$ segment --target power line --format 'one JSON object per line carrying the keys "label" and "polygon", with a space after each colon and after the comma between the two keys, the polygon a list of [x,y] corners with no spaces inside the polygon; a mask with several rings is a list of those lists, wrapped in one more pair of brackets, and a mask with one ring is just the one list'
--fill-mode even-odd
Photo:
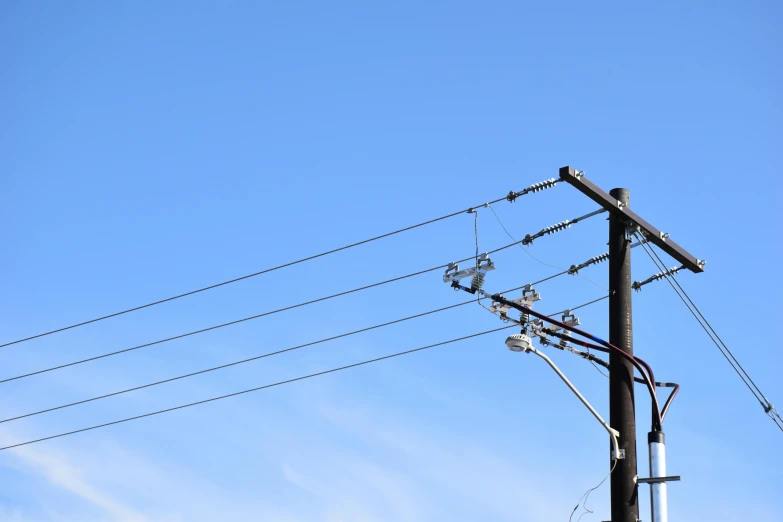
{"label": "power line", "polygon": [[[189,332],[111,352],[31,372],[0,380],[0,384],[70,367],[156,345],[226,327],[293,309],[379,286],[448,267],[448,264],[439,266],[346,291],[263,313]],[[568,273],[568,271],[563,271],[528,284],[532,286],[545,282]],[[496,253],[514,246],[514,242],[489,252],[489,254]],[[472,256],[456,262],[463,262],[474,259]],[[518,290],[523,287],[507,290],[507,292]],[[598,299],[606,299],[608,295]]]}
{"label": "power line", "polygon": [[88,427],[28,441],[7,446],[0,447],[0,451],[5,450],[88,431],[153,416],[232,397],[311,378],[348,369],[381,361],[468,339],[515,327],[515,325],[510,325],[470,335],[388,355],[351,364],[278,382],[215,397],[148,413]]}
{"label": "power line", "polygon": [[[275,355],[341,338],[432,314],[473,303],[472,299],[464,302],[384,323],[281,350],[199,371],[168,379],[84,400],[6,419],[0,422],[3,423],[81,404],[185,378]],[[326,371],[239,392],[146,414],[39,439],[1,448],[0,451],[20,446],[82,432],[188,407],[283,384],[374,362],[478,336],[517,326],[508,326],[403,352]],[[583,308],[608,298],[607,295],[573,307],[566,310],[575,310]],[[521,286],[503,291],[505,293],[521,289],[529,285]],[[557,316],[565,311],[561,311],[548,316]],[[535,285],[544,280],[529,284]]]}
{"label": "power line", "polygon": [[236,320],[189,332],[115,351],[68,363],[0,380],[0,384],[7,382],[73,366],[155,345],[161,344],[175,340],[211,331],[245,322],[316,303],[394,282],[444,268],[448,265],[439,266],[379,282],[311,300]]}
{"label": "power line", "polygon": [[608,294],[603,296],[583,304],[579,305],[575,307],[569,308],[553,314],[549,314],[548,317],[552,317],[563,314],[568,311],[574,311],[585,307],[609,298],[610,294]]}
{"label": "power line", "polygon": [[[144,309],[234,283],[309,261],[395,235],[457,216],[474,210],[475,206],[462,210],[367,239],[273,267],[169,297],[138,306],[70,325],[2,344],[0,344],[0,348],[6,347],[94,323]],[[517,192],[512,191],[506,196],[484,204],[489,205],[505,200],[513,203],[518,197],[531,193],[535,193],[555,186],[560,180],[550,179],[533,185]]]}
{"label": "power line", "polygon": [[315,345],[339,339],[380,328],[437,313],[469,304],[474,301],[470,300],[465,302],[456,304],[395,320],[310,342],[248,358],[170,378],[98,396],[87,399],[5,419],[0,420],[0,424],[38,415],[123,394],[195,376],[258,360]]}
{"label": "power line", "polygon": [[[275,314],[339,297],[420,275],[448,267],[448,263],[368,285],[337,293],[255,315],[170,337],[91,357],[39,370],[0,380],[0,384],[85,363],[160,344],[192,336]],[[488,252],[492,254],[510,248],[514,244],[510,244]],[[473,259],[473,255],[457,262],[464,262]]]}
{"label": "power line", "polygon": [[[38,415],[127,393],[211,372],[277,355],[354,335],[437,313],[473,303],[472,299],[467,301],[390,321],[306,343],[225,364],[154,382],[70,403],[0,420],[0,424]],[[574,309],[590,305],[603,299],[601,298],[578,306]],[[521,289],[528,285],[523,285],[503,292],[510,292]]]}
{"label": "power line", "polygon": [[[660,275],[667,280],[674,291],[724,357],[763,408],[777,426],[783,431],[783,421],[775,408],[764,395],[756,384],[728,347],[723,341],[687,293],[674,276],[673,270],[667,270],[662,260],[654,250],[643,244],[646,253],[661,272],[654,277]],[[638,239],[638,234],[634,233]]]}

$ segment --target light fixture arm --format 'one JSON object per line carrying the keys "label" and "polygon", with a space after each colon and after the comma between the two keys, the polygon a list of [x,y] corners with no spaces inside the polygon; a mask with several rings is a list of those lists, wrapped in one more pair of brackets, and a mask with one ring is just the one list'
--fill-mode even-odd
{"label": "light fixture arm", "polygon": [[551,359],[531,346],[530,348],[525,351],[534,353],[546,361],[549,365],[562,380],[587,408],[609,433],[613,446],[613,460],[624,458],[624,452],[620,451],[618,438],[620,433],[608,425],[600,415],[554,363]]}

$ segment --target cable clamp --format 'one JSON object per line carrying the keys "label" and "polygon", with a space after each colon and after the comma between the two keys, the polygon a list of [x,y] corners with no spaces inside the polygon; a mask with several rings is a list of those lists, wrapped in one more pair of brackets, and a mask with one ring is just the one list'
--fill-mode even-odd
{"label": "cable clamp", "polygon": [[636,482],[641,484],[648,483],[646,484],[665,483],[671,481],[680,481],[682,476],[668,476],[648,478],[641,478],[637,476],[636,478]]}
{"label": "cable clamp", "polygon": [[624,235],[624,239],[628,242],[632,242],[634,234],[636,233],[636,229],[633,223],[625,223]]}

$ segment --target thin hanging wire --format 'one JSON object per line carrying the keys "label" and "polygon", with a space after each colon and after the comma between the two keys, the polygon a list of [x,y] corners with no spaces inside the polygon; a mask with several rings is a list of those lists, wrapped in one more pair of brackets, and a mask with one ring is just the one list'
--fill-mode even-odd
{"label": "thin hanging wire", "polygon": [[[569,274],[569,270],[562,267],[545,262],[533,255],[525,245],[523,245],[521,241],[517,241],[513,235],[508,230],[503,223],[499,216],[491,205],[487,206],[491,210],[499,224],[508,237],[512,239],[524,252],[534,260],[543,265],[563,271]],[[608,288],[605,287],[594,281],[575,272],[573,275],[581,278],[604,290],[608,291]]]}

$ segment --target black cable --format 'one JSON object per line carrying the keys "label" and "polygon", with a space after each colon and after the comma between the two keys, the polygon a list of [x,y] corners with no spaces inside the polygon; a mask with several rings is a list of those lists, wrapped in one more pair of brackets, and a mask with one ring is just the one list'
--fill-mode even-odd
{"label": "black cable", "polygon": [[[568,347],[568,351],[590,362],[604,377],[609,378],[609,375],[603,373],[596,365],[597,364],[609,370],[610,366],[608,362],[590,353],[589,349],[594,349],[604,351],[608,351],[597,345],[586,343],[581,343],[588,351],[583,351]],[[661,409],[661,420],[662,422],[674,398],[679,391],[681,385],[671,382],[664,382],[654,381],[655,387],[661,387],[674,388]],[[646,384],[645,380],[639,377],[633,376],[635,383]],[[544,343],[542,340],[542,344],[548,344],[560,350],[565,348],[548,342]],[[562,339],[571,340],[568,336],[554,335]]]}
{"label": "black cable", "polygon": [[228,398],[277,386],[303,380],[360,366],[444,345],[515,327],[511,325],[494,329],[417,348],[355,363],[274,383],[186,404],[114,421],[54,435],[6,446],[0,447],[0,451],[62,437],[126,422],[186,408]]}
{"label": "black cable", "polygon": [[673,400],[678,393],[680,388],[680,385],[676,383],[664,382],[666,383],[656,383],[656,386],[667,387],[673,388],[673,390],[665,402],[663,406],[661,412],[662,422],[665,417]]}
{"label": "black cable", "polygon": [[79,401],[5,419],[0,420],[0,424],[17,420],[94,401],[135,391],[171,382],[254,361],[311,346],[343,338],[360,333],[384,327],[447,310],[465,305],[474,301],[468,301],[418,314],[349,332],[283,349],[213,367],[166,379]]}
{"label": "black cable", "polygon": [[[345,333],[268,353],[178,376],[114,392],[70,403],[0,420],[0,424],[46,413],[135,391],[171,382],[254,361],[288,352],[350,336],[433,314],[473,303],[473,299],[464,302],[394,320]],[[504,291],[509,292],[524,288],[524,285]]]}
{"label": "black cable", "polygon": [[[461,214],[466,211],[460,211],[428,221],[355,243],[308,257],[236,278],[163,299],[93,319],[10,342],[4,344],[0,344],[0,348],[24,342],[111,318],[161,304],[223,286],[308,261],[354,247],[429,224]],[[496,201],[506,199],[502,198]]]}
{"label": "black cable", "polygon": [[552,317],[558,315],[560,315],[568,311],[573,311],[590,305],[603,300],[609,298],[610,294],[601,297],[573,308],[566,309],[559,312],[553,314],[549,314],[548,317]]}
{"label": "black cable", "polygon": [[444,268],[449,265],[439,266],[372,284],[289,306],[209,327],[170,337],[139,345],[60,365],[0,380],[0,384],[80,364],[148,347],[199,334],[237,324],[312,304],[342,296],[412,277]]}
{"label": "black cable", "polygon": [[[2,344],[0,344],[1,348],[61,332],[147,308],[189,296],[254,277],[309,261],[355,247],[434,223],[472,211],[475,207],[470,208],[459,211],[413,225],[357,242],[263,270],[211,285],[131,308],[60,328]],[[506,196],[484,204],[486,206],[505,200],[512,202],[517,198],[526,194],[538,192],[555,186],[559,180],[552,179],[542,182],[536,183],[518,192],[512,191]]]}
{"label": "black cable", "polygon": [[[441,269],[445,268],[449,265],[446,264],[387,280],[331,295],[263,313],[224,323],[174,336],[95,356],[31,372],[0,380],[0,384],[25,378],[73,366],[148,347],[199,334],[286,311],[327,300],[357,292]],[[488,252],[489,254],[496,253],[511,247],[513,243]],[[552,276],[530,284],[534,285],[553,278]],[[457,263],[473,260],[473,256],[457,261]],[[519,290],[516,288],[508,291]]]}

